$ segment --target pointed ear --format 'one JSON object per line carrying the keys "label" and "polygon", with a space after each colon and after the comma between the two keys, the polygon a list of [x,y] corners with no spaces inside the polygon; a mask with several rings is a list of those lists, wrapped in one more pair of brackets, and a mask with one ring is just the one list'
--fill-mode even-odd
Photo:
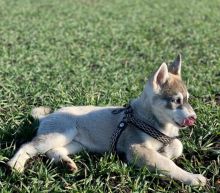
{"label": "pointed ear", "polygon": [[166,63],[162,63],[158,70],[155,73],[153,77],[153,88],[156,89],[161,87],[167,80],[169,76],[168,69]]}
{"label": "pointed ear", "polygon": [[179,53],[178,55],[171,65],[169,67],[169,72],[175,75],[177,75],[181,76],[181,65],[182,61],[181,56]]}

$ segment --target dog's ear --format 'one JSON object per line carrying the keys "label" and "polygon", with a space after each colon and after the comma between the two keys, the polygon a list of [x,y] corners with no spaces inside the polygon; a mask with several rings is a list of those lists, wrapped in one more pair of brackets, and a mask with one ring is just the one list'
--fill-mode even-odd
{"label": "dog's ear", "polygon": [[175,75],[177,75],[181,76],[181,62],[182,64],[181,54],[178,54],[178,55],[175,60],[174,60],[172,64],[170,64],[169,69],[168,67],[169,72]]}
{"label": "dog's ear", "polygon": [[153,76],[153,88],[156,89],[160,88],[167,80],[169,76],[168,69],[166,63],[162,63],[158,70],[157,70]]}

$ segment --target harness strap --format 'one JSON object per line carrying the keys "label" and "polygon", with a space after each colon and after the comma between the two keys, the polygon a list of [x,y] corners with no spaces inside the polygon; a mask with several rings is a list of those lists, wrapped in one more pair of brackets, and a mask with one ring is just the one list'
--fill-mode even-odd
{"label": "harness strap", "polygon": [[162,143],[166,146],[166,145],[170,144],[173,139],[173,138],[170,137],[164,134],[158,130],[154,128],[146,123],[140,120],[137,121],[134,117],[131,117],[130,122],[132,125],[138,128],[144,132],[148,134],[152,137],[156,139]]}
{"label": "harness strap", "polygon": [[176,137],[170,137],[164,134],[147,123],[141,120],[135,118],[133,114],[133,110],[130,105],[125,108],[123,108],[117,109],[112,111],[113,114],[117,114],[123,112],[124,110],[124,116],[122,120],[118,125],[112,136],[111,140],[111,144],[110,148],[112,152],[116,152],[116,148],[118,140],[120,136],[127,126],[130,124],[146,133],[147,134],[156,139],[162,143],[163,143],[163,147],[159,150],[161,153],[165,146],[166,146],[172,142]]}
{"label": "harness strap", "polygon": [[116,152],[116,148],[118,140],[120,136],[124,130],[127,126],[127,123],[123,121],[122,121],[118,124],[117,128],[113,134],[111,140],[111,148],[110,146],[111,152]]}

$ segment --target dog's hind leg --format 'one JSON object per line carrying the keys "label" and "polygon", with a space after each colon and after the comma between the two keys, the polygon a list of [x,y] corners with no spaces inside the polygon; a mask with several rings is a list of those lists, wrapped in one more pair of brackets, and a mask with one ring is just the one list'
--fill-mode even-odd
{"label": "dog's hind leg", "polygon": [[62,147],[71,142],[73,139],[76,133],[73,128],[73,130],[68,130],[68,132],[58,133],[59,132],[53,133],[54,132],[49,133],[41,134],[35,137],[32,141],[25,144],[21,146],[12,159],[9,160],[7,164],[12,168],[13,168],[19,172],[23,172],[25,163],[30,158],[40,153],[40,154],[45,153],[50,150],[56,148]]}
{"label": "dog's hind leg", "polygon": [[50,159],[56,163],[60,161],[65,165],[66,165],[69,170],[73,172],[76,172],[78,169],[75,163],[68,155],[70,154],[74,154],[82,150],[83,148],[83,147],[80,143],[73,141],[72,142],[68,144],[63,147],[56,148],[49,150],[46,154]]}

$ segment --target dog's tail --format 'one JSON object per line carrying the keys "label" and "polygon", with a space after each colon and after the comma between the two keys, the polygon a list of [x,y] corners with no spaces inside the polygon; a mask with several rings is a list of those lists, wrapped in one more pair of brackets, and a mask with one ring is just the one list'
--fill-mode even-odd
{"label": "dog's tail", "polygon": [[42,119],[43,118],[50,113],[51,113],[52,109],[51,111],[51,108],[42,106],[38,107],[37,107],[33,109],[32,108],[31,116],[32,114],[33,118],[38,119]]}

